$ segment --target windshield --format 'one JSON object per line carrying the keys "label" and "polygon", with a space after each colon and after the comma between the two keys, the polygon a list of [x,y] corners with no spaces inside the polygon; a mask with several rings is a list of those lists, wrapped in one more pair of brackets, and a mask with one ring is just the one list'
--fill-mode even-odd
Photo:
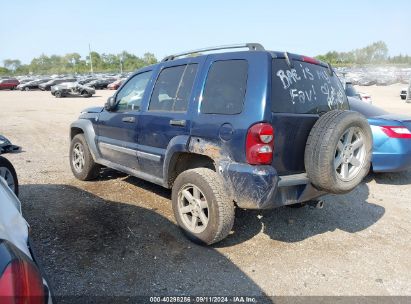
{"label": "windshield", "polygon": [[284,59],[273,59],[272,64],[272,111],[283,113],[316,114],[334,109],[348,109],[348,105],[347,98],[342,85],[335,73],[331,77],[328,69],[323,66],[294,60],[291,68]]}

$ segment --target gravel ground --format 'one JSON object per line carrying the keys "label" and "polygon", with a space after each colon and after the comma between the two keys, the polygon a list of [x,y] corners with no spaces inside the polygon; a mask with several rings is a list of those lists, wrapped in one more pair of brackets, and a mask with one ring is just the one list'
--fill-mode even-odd
{"label": "gravel ground", "polygon": [[[24,214],[32,229],[32,237],[35,249],[56,295],[63,296],[126,295],[216,295],[281,296],[368,296],[411,295],[411,223],[410,218],[411,172],[371,175],[350,194],[338,196],[326,196],[324,208],[320,210],[307,207],[299,209],[282,208],[262,212],[237,210],[237,217],[233,233],[224,241],[209,248],[197,246],[187,241],[176,226],[171,210],[170,191],[142,180],[109,170],[104,171],[96,182],[80,182],[72,176],[68,163],[69,125],[85,107],[103,104],[112,91],[98,91],[95,97],[87,99],[79,98],[54,99],[49,92],[0,91],[0,132],[22,147],[23,152],[6,156],[15,164],[21,184],[21,198]],[[411,114],[411,105],[400,100],[397,86],[360,88],[364,92],[372,93],[375,103],[395,112]],[[377,97],[379,91],[385,100]]]}

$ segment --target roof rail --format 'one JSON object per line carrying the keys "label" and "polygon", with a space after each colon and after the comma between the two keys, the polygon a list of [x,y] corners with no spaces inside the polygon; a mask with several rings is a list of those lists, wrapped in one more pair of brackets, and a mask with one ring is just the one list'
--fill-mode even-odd
{"label": "roof rail", "polygon": [[250,52],[251,51],[263,51],[265,50],[263,46],[261,44],[257,43],[246,43],[242,44],[239,44],[227,45],[212,47],[204,48],[185,52],[167,56],[161,61],[163,62],[173,60],[177,57],[198,53],[211,51],[218,50],[230,49],[243,48],[248,48]]}

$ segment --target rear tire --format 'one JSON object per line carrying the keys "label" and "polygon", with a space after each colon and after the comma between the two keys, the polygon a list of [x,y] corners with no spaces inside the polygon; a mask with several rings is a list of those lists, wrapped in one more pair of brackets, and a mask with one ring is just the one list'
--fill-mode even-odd
{"label": "rear tire", "polygon": [[16,195],[17,196],[18,196],[19,190],[19,185],[17,175],[15,170],[12,164],[5,158],[0,156],[0,176],[5,179],[9,187],[13,190]]}
{"label": "rear tire", "polygon": [[57,98],[61,98],[62,97],[62,93],[60,91],[56,91],[54,94],[55,97]]}
{"label": "rear tire", "polygon": [[101,166],[95,163],[93,158],[90,152],[88,145],[84,136],[84,134],[78,134],[71,140],[70,151],[70,166],[73,174],[77,179],[85,181],[94,179],[98,177],[100,172]]}
{"label": "rear tire", "polygon": [[372,153],[372,134],[367,119],[357,112],[349,111],[333,110],[320,117],[313,127],[310,133],[306,144],[305,157],[305,165],[307,174],[312,184],[319,189],[331,193],[339,194],[349,192],[357,186],[369,172],[370,164]]}
{"label": "rear tire", "polygon": [[195,243],[206,245],[210,245],[224,239],[232,229],[234,221],[234,205],[227,195],[220,177],[215,171],[205,168],[197,168],[182,172],[175,180],[172,190],[172,204],[175,217],[178,224],[186,236]]}

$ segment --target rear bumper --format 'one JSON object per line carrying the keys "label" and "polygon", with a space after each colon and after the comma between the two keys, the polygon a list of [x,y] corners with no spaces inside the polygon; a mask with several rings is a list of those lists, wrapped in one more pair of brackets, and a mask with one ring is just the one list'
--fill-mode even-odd
{"label": "rear bumper", "polygon": [[250,209],[269,209],[279,207],[285,205],[289,205],[307,201],[321,196],[327,193],[318,190],[312,186],[306,174],[299,174],[279,176],[276,170],[271,166],[253,166],[245,164],[234,163],[220,164],[219,171],[225,180],[228,189],[237,205],[241,208]]}

